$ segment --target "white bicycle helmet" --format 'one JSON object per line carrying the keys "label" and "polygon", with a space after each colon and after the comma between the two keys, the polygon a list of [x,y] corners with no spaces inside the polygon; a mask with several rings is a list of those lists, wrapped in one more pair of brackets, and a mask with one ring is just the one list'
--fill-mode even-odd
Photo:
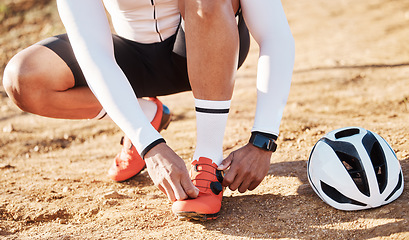
{"label": "white bicycle helmet", "polygon": [[309,182],[313,189],[324,202],[337,209],[344,210],[358,210],[374,208],[390,203],[400,196],[403,190],[404,184],[402,171],[398,160],[394,152],[388,143],[381,137],[377,134],[365,129],[358,127],[346,127],[329,132],[317,142],[313,148],[309,157],[307,168]]}

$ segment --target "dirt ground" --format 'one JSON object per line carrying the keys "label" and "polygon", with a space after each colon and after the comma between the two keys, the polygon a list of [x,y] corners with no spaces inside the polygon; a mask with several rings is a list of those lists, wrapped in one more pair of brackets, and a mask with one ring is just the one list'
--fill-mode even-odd
{"label": "dirt ground", "polygon": [[[402,196],[392,203],[377,209],[352,212],[339,211],[322,202],[313,191],[307,181],[306,164],[311,149],[315,142],[327,132],[344,126],[360,126],[378,133],[388,141],[396,152],[402,166],[405,180],[409,178],[409,30],[409,2],[400,0],[376,0],[366,1],[344,0],[302,0],[294,1],[282,0],[296,43],[296,58],[292,87],[280,129],[277,152],[273,154],[269,174],[256,190],[242,194],[226,190],[219,219],[204,223],[180,222],[171,212],[171,205],[162,193],[155,188],[146,171],[126,182],[116,183],[107,178],[107,170],[113,158],[120,149],[119,141],[121,133],[116,125],[107,121],[71,121],[45,118],[21,112],[8,98],[0,84],[0,239],[308,239],[409,239],[409,192],[407,183]],[[6,63],[16,52],[45,37],[64,32],[54,1],[0,0],[0,69],[1,77]],[[246,143],[251,128],[255,105],[255,84],[257,61],[257,45],[253,42],[248,60],[238,73],[224,145],[225,155]],[[163,135],[171,147],[188,163],[193,154],[195,138],[195,118],[191,93],[185,93],[160,98],[174,112],[173,121]]]}

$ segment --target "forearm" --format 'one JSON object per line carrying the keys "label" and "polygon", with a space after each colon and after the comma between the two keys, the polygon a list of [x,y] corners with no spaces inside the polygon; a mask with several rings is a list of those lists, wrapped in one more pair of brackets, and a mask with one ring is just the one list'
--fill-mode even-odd
{"label": "forearm", "polygon": [[104,8],[100,0],[58,0],[57,2],[60,15],[65,27],[78,62],[89,85],[101,104],[113,120],[130,138],[139,152],[146,148],[148,145],[161,137],[153,127],[149,123],[139,105],[136,97],[125,75],[115,61],[113,47],[112,38],[108,21],[106,17]]}
{"label": "forearm", "polygon": [[285,14],[280,1],[276,0],[242,0],[243,15],[252,35],[260,47],[260,54],[258,63],[257,78],[257,105],[254,125],[252,131],[258,131],[273,134],[278,136],[279,131],[279,127],[290,89],[294,60],[295,49],[294,42]]}

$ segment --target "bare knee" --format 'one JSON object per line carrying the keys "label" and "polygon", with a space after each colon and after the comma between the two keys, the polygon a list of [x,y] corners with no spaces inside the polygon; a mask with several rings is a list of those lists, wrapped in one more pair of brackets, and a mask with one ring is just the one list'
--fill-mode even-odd
{"label": "bare knee", "polygon": [[11,100],[19,107],[24,111],[26,111],[26,106],[22,103],[26,102],[23,98],[28,95],[22,93],[26,93],[25,86],[27,84],[23,84],[28,80],[27,76],[30,75],[24,72],[24,59],[18,54],[14,56],[6,66],[3,77],[3,85],[6,92]]}
{"label": "bare knee", "polygon": [[239,7],[239,0],[201,0],[191,1],[179,0],[179,5],[181,9],[182,14],[188,11],[197,13],[203,20],[208,19],[215,17],[220,17],[219,13],[226,13],[235,14]]}
{"label": "bare knee", "polygon": [[39,61],[35,59],[35,55],[31,55],[32,52],[29,48],[20,52],[13,57],[9,62],[6,67],[4,71],[3,80],[3,85],[5,90],[9,97],[21,110],[29,112],[34,112],[37,104],[39,103],[38,98],[39,98],[39,94],[38,90],[42,87],[43,83],[39,81],[41,74],[41,68],[38,63]]}
{"label": "bare knee", "polygon": [[234,14],[233,7],[231,1],[232,0],[199,0],[200,7],[202,12],[203,16],[208,18],[213,17],[217,17],[218,13],[222,12],[229,11],[231,10],[231,14]]}

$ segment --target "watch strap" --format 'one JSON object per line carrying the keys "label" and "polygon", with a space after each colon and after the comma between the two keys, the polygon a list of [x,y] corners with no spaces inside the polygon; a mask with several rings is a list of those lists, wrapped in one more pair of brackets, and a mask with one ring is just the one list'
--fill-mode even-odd
{"label": "watch strap", "polygon": [[256,147],[257,147],[264,150],[269,151],[275,152],[277,147],[277,145],[275,142],[276,139],[277,141],[277,136],[272,134],[265,133],[259,132],[252,132],[249,142],[250,143]]}

